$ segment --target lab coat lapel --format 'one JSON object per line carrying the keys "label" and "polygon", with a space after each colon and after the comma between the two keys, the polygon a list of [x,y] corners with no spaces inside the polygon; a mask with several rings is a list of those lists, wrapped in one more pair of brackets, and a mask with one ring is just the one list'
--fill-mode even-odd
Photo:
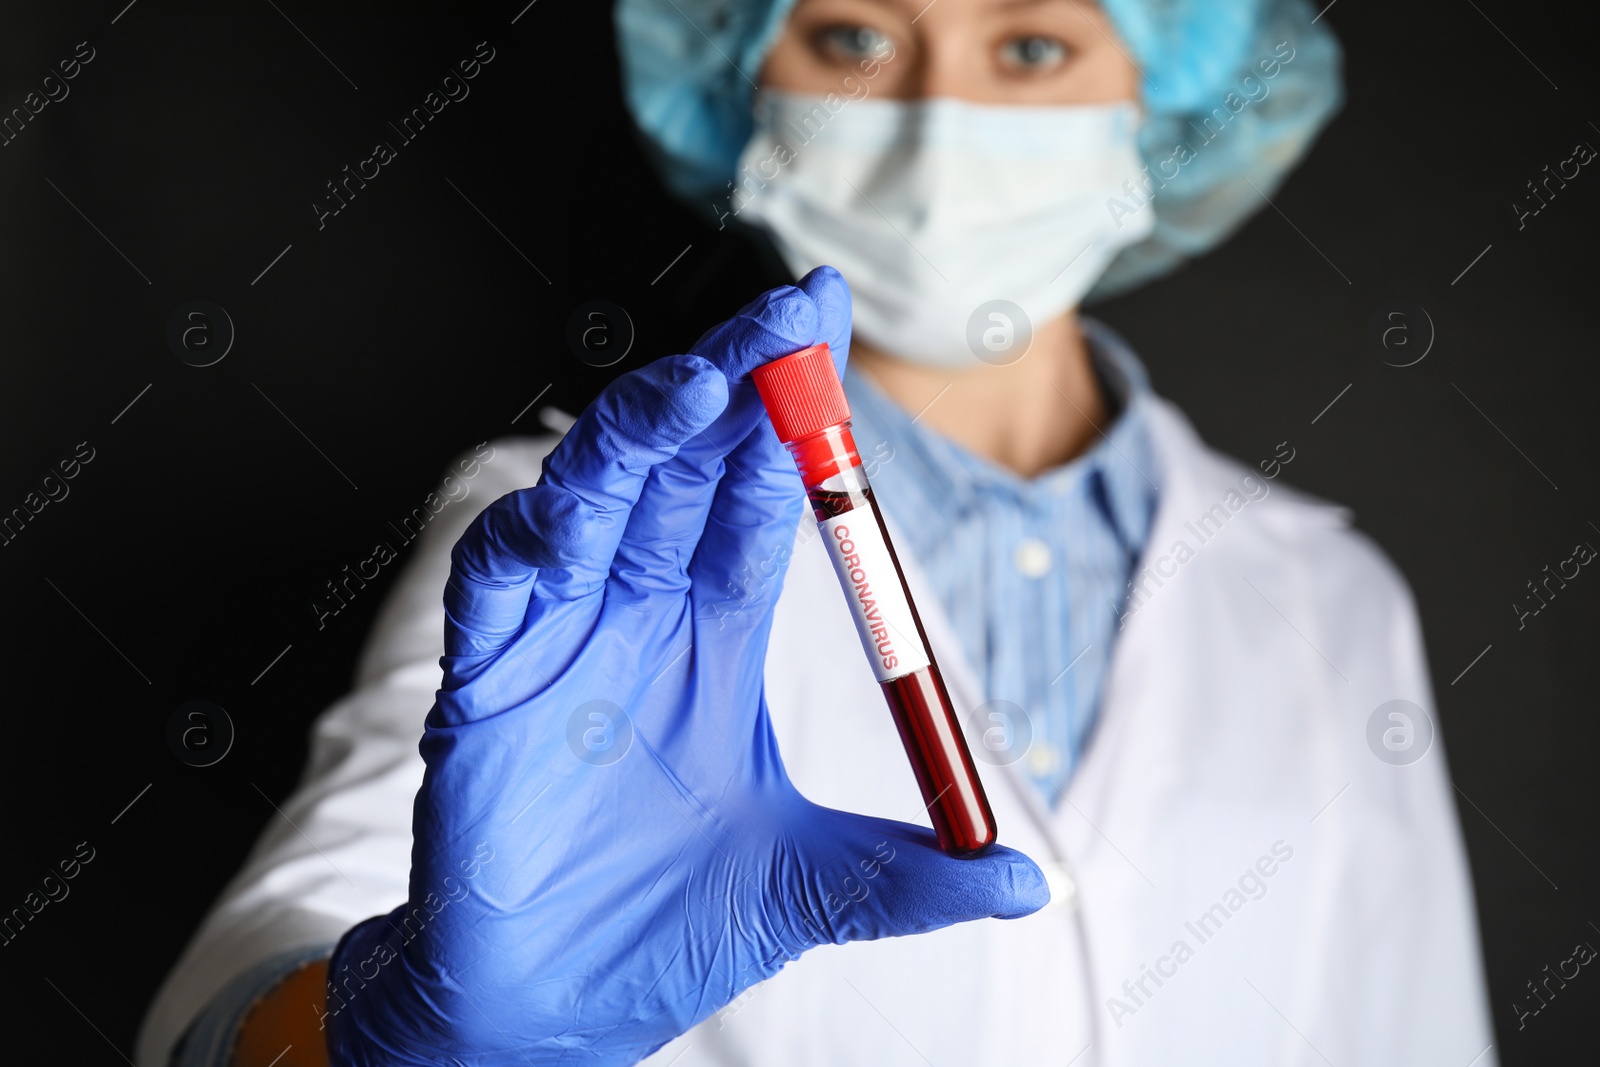
{"label": "lab coat lapel", "polygon": [[[1138,739],[1122,737],[1129,728],[1122,722],[1135,713],[1123,704],[1115,677],[1151,667],[1150,644],[1161,642],[1162,620],[1152,604],[1152,610],[1130,613],[1116,637],[1096,725],[1078,767],[1057,804],[1049,805],[1029,778],[1020,759],[1006,766],[979,763],[986,786],[1000,785],[1051,847],[1053,861],[1068,862],[1101,836],[1086,806],[1099,807],[1104,799],[1089,796],[1110,786],[1099,766],[1106,762],[1105,750]],[[1162,487],[1148,540],[1134,569],[1137,574],[1178,539],[1188,537],[1183,524],[1232,487],[1229,478],[1238,472],[1209,453],[1185,418],[1166,401],[1144,396],[1134,402],[1144,404]],[[954,633],[952,624],[916,560],[902,551],[901,564],[958,713],[965,727],[969,715],[986,701],[977,671]],[[892,517],[885,516],[892,538],[896,527]]]}
{"label": "lab coat lapel", "polygon": [[[1116,684],[1116,677],[1147,669],[1160,660],[1149,648],[1162,640],[1162,617],[1153,597],[1150,609],[1129,613],[1117,634],[1095,727],[1077,769],[1056,805],[1050,805],[1028,777],[1021,759],[1003,767],[979,762],[986,787],[1000,786],[1050,847],[1052,861],[1069,864],[1088,848],[1116,845],[1103,837],[1089,809],[1103,807],[1107,799],[1102,793],[1115,785],[1106,779],[1106,750],[1139,742],[1127,720],[1139,714],[1119,699],[1126,686]],[[1146,472],[1162,486],[1149,537],[1134,570],[1138,574],[1178,539],[1193,537],[1184,530],[1185,522],[1227,491],[1238,471],[1209,453],[1185,418],[1167,402],[1148,396],[1134,400],[1146,407],[1142,414],[1150,430],[1158,472]],[[914,557],[901,552],[901,564],[962,723],[986,701],[977,671],[960,643],[942,605]],[[885,516],[893,538],[896,527],[893,517]]]}

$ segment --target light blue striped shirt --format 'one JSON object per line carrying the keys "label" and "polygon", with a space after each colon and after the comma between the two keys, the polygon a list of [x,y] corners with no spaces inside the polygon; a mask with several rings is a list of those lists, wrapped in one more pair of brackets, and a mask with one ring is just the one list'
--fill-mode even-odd
{"label": "light blue striped shirt", "polygon": [[1049,805],[1055,807],[1093,732],[1125,593],[1135,564],[1148,538],[1159,491],[1149,432],[1134,397],[1150,392],[1144,369],[1123,340],[1105,325],[1084,318],[1081,322],[1113,419],[1086,453],[1029,480],[989,462],[917,422],[862,375],[848,370],[844,384],[854,419],[854,435],[876,495],[897,529],[897,538],[924,570],[978,676],[985,700],[970,731],[975,758],[996,764],[1018,763]]}

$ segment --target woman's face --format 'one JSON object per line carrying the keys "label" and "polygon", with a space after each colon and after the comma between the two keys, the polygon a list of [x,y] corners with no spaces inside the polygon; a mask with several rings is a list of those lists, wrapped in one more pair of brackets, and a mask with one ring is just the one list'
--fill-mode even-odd
{"label": "woman's face", "polygon": [[1062,105],[1137,100],[1138,71],[1104,13],[1094,4],[1072,0],[845,0],[798,0],[761,71],[760,84],[781,90],[822,95],[834,90],[854,96],[844,79],[859,72],[863,59],[883,61],[872,85],[874,94],[890,98],[953,97],[979,103]]}

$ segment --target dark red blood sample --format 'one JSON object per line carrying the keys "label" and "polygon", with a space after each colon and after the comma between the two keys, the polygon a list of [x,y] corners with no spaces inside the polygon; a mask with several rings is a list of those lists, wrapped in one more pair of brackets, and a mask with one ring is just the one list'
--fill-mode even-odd
{"label": "dark red blood sample", "polygon": [[959,725],[937,668],[930,666],[889,682],[881,683],[943,850],[959,858],[974,855],[996,840],[996,824],[966,745],[961,740]]}

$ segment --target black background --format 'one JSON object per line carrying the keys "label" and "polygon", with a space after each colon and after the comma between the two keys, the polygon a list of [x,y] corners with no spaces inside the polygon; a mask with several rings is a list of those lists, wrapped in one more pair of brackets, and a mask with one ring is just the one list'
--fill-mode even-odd
{"label": "black background", "polygon": [[[0,156],[0,511],[10,512],[83,440],[96,457],[0,554],[6,688],[3,911],[84,840],[97,857],[0,955],[8,1047],[36,1046],[52,1062],[118,1062],[154,989],[207,906],[299,775],[309,720],[346,690],[357,650],[394,566],[319,631],[309,603],[324,581],[368,554],[384,523],[420,504],[451,456],[483,439],[534,427],[533,398],[577,411],[612,374],[676,350],[773,281],[747,247],[700,224],[654,184],[623,113],[607,6],[600,2],[316,5],[113,0],[93,5],[10,7],[0,19],[0,110],[8,112],[84,39],[96,57]],[[1520,631],[1511,603],[1597,529],[1593,238],[1600,213],[1600,176],[1589,166],[1520,231],[1511,204],[1581,141],[1600,145],[1592,48],[1582,25],[1542,4],[1343,1],[1326,14],[1346,44],[1349,103],[1287,188],[1228,245],[1169,279],[1096,309],[1136,344],[1159,390],[1179,403],[1213,444],[1254,464],[1290,441],[1289,482],[1347,504],[1407,574],[1420,602],[1438,702],[1475,878],[1499,1052],[1508,1065],[1592,1052],[1600,979],[1587,970],[1519,1032],[1511,1003],[1527,981],[1600,934],[1595,694],[1600,581],[1588,568]],[[471,88],[319,232],[312,201],[483,39],[496,51]],[[639,333],[628,360],[605,371],[584,366],[563,340],[571,310],[594,297],[622,304]],[[203,770],[180,764],[164,739],[171,710],[193,697],[220,703],[238,728],[227,759]],[[193,298],[224,306],[238,333],[228,357],[207,369],[184,365],[164,341],[170,313]],[[1386,366],[1368,327],[1396,298],[1425,308],[1437,340],[1419,365]]]}

